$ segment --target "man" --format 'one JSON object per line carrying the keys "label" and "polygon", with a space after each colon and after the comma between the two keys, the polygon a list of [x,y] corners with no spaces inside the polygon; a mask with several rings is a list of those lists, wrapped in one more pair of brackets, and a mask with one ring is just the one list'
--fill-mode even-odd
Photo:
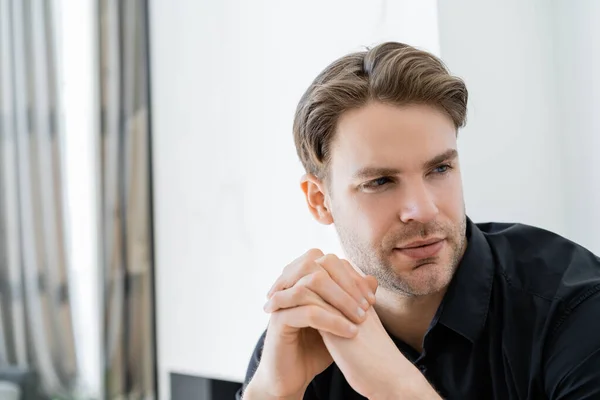
{"label": "man", "polygon": [[468,95],[463,81],[449,74],[438,58],[401,43],[385,43],[366,51],[348,55],[332,63],[317,77],[299,102],[294,123],[295,145],[306,172],[301,184],[311,215],[322,224],[334,224],[348,260],[313,249],[289,264],[270,290],[264,311],[272,313],[268,328],[255,348],[244,387],[244,399],[504,399],[600,399],[600,259],[585,249],[553,233],[520,224],[475,224],[466,216],[457,148],[457,131],[465,122]]}

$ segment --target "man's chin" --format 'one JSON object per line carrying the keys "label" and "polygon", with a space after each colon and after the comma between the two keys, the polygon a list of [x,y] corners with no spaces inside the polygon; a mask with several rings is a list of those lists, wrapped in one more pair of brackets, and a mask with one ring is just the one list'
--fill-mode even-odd
{"label": "man's chin", "polygon": [[405,271],[401,274],[397,274],[395,283],[391,285],[390,289],[414,296],[423,296],[439,292],[445,289],[451,281],[452,273],[446,265],[440,263],[435,260],[424,261],[415,264],[410,271]]}
{"label": "man's chin", "polygon": [[435,256],[426,258],[418,259],[411,259],[403,256],[403,255],[395,253],[390,257],[388,265],[390,265],[395,274],[401,277],[407,277],[414,271],[419,269],[423,267],[429,267],[443,265],[444,263],[441,256]]}

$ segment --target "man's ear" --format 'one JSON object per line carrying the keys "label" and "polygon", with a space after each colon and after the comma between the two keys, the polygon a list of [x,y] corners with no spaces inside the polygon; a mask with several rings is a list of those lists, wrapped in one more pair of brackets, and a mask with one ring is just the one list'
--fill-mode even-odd
{"label": "man's ear", "polygon": [[329,225],[333,223],[333,219],[327,194],[325,183],[320,180],[315,176],[311,174],[305,174],[301,179],[301,187],[306,199],[309,210],[315,219],[322,224]]}

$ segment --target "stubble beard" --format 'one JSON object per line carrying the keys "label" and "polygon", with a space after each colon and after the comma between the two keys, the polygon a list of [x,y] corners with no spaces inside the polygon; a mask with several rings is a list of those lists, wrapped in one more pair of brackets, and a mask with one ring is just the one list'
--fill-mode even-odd
{"label": "stubble beard", "polygon": [[[404,230],[390,235],[374,245],[361,241],[355,233],[356,229],[349,229],[340,224],[335,225],[336,230],[344,251],[351,262],[364,273],[375,277],[378,281],[380,287],[401,295],[411,297],[429,295],[444,289],[450,282],[461,260],[466,244],[466,216],[464,213],[460,223],[454,226],[432,223],[406,226]],[[426,259],[408,261],[412,264],[405,264],[401,266],[394,266],[391,261],[394,245],[434,236],[444,236],[446,240],[446,245],[450,250],[449,259],[445,259],[448,252],[441,254],[444,258],[437,256]],[[411,271],[426,264],[432,264],[431,274],[424,279],[416,281],[411,278]]]}

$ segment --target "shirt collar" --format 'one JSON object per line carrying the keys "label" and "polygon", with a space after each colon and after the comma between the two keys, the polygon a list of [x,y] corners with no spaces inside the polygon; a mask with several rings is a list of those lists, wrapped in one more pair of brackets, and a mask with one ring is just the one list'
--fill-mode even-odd
{"label": "shirt collar", "polygon": [[439,322],[473,342],[478,338],[483,329],[488,313],[492,286],[494,275],[494,263],[491,249],[483,233],[471,220],[467,217],[467,248],[444,297]]}

